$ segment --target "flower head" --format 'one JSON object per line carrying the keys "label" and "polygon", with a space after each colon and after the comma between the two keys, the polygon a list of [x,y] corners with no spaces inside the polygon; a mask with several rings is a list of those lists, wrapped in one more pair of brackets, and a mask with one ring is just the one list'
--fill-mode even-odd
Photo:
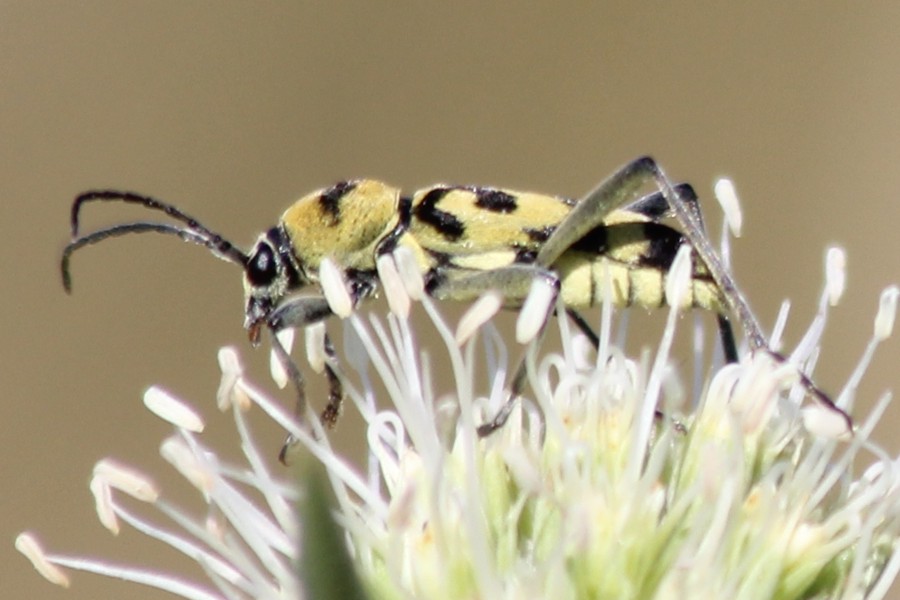
{"label": "flower head", "polygon": [[[326,547],[299,532],[313,528],[292,507],[311,495],[303,480],[290,481],[256,445],[243,415],[251,406],[261,408],[297,440],[293,452],[320,462],[334,495],[332,511],[359,581],[370,598],[883,598],[900,565],[896,549],[900,510],[898,463],[867,438],[889,400],[887,393],[849,437],[838,411],[808,402],[798,374],[815,360],[827,310],[843,292],[842,253],[831,251],[828,260],[828,284],[811,329],[785,362],[766,352],[745,355],[739,363],[720,366],[690,400],[669,358],[679,316],[673,309],[653,357],[629,358],[612,342],[613,310],[603,306],[598,348],[557,318],[561,352],[540,351],[540,332],[529,325],[549,309],[538,288],[520,317],[519,338],[526,341],[528,392],[515,405],[505,425],[488,437],[478,437],[477,428],[507,406],[510,349],[490,321],[503,302],[494,292],[475,303],[452,331],[403,255],[378,261],[392,311],[386,318],[345,311],[345,372],[322,350],[322,329],[308,330],[307,353],[315,370],[329,361],[367,425],[368,458],[362,469],[334,451],[315,417],[302,424],[246,379],[234,349],[222,348],[219,406],[232,412],[246,464],[228,465],[201,441],[202,419],[183,403],[154,387],[144,396],[149,408],[175,425],[176,433],[162,444],[162,454],[204,498],[208,512],[199,518],[168,502],[144,474],[109,461],[98,463],[92,484],[101,521],[114,533],[122,520],[201,564],[210,577],[208,584],[188,583],[169,575],[44,553],[29,533],[16,542],[46,576],[57,584],[68,580],[61,567],[91,570],[167,589],[186,598],[302,598],[311,578],[347,578],[348,572],[314,573],[297,569],[298,558]],[[893,286],[883,293],[872,340],[835,404],[849,412],[857,386],[878,342],[890,335],[899,290]],[[672,267],[667,289],[670,305],[676,306],[687,275],[684,252]],[[123,496],[145,503],[170,523],[164,528],[130,506]],[[409,317],[415,305],[429,317],[427,325],[414,328]],[[436,381],[447,372],[453,384],[441,395]],[[860,476],[852,470],[861,460],[870,464]]]}

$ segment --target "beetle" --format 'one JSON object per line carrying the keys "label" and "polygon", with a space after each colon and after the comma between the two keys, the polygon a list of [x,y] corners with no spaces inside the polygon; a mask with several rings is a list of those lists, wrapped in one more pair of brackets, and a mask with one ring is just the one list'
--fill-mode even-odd
{"label": "beetle", "polygon": [[[172,235],[207,248],[218,257],[243,268],[244,322],[251,343],[258,346],[262,329],[271,331],[273,348],[296,385],[300,418],[306,413],[302,376],[275,335],[281,329],[310,325],[333,315],[319,284],[319,267],[328,256],[343,269],[353,306],[377,294],[379,287],[376,261],[400,247],[410,250],[424,279],[426,293],[439,300],[471,300],[490,289],[500,290],[508,307],[520,307],[536,277],[547,281],[576,325],[596,343],[596,337],[578,310],[600,303],[607,280],[612,282],[612,302],[619,306],[659,307],[665,304],[664,281],[680,245],[691,246],[691,285],[684,304],[716,313],[727,361],[738,360],[730,319],[737,322],[751,351],[765,351],[781,362],[787,359],[773,351],[741,292],[705,234],[696,194],[688,184],[674,186],[654,159],[643,156],[624,165],[580,200],[487,187],[435,185],[404,197],[397,188],[371,179],[344,181],[305,196],[289,207],[275,226],[260,235],[248,253],[174,206],[146,195],[114,190],[99,190],[83,193],[74,200],[71,215],[72,239],[62,253],[61,268],[64,289],[71,291],[70,258],[80,248],[117,236],[148,232]],[[81,236],[79,222],[82,206],[97,201],[133,203],[165,214],[177,223],[129,222]],[[524,359],[511,379],[509,401],[494,418],[479,426],[479,434],[487,435],[503,425],[525,382]],[[331,392],[322,420],[332,426],[338,417],[342,395],[339,378],[326,366]],[[801,372],[801,384],[813,398],[843,415],[849,429],[853,422]],[[651,183],[657,191],[641,198],[638,191]],[[297,295],[302,288],[313,288],[314,294]],[[665,219],[673,219],[679,229],[664,223]]]}

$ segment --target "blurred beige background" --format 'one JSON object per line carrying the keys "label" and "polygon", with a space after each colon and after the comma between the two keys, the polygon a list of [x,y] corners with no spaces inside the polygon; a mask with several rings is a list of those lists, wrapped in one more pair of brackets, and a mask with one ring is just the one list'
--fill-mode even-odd
{"label": "blurred beige background", "polygon": [[[2,278],[1,423],[0,561],[3,598],[166,598],[170,596],[76,573],[69,593],[46,584],[12,548],[14,534],[25,528],[36,530],[51,549],[121,557],[122,562],[140,562],[156,548],[128,530],[115,540],[97,525],[86,485],[93,462],[109,453],[155,471],[167,491],[175,487],[155,450],[168,429],[142,409],[141,393],[157,382],[194,403],[210,420],[210,437],[231,435],[212,403],[218,380],[216,348],[237,344],[258,381],[267,379],[263,351],[251,354],[241,327],[241,291],[238,270],[172,239],[146,235],[102,244],[75,256],[73,297],[63,294],[57,270],[59,252],[67,240],[69,203],[76,192],[95,187],[124,187],[168,199],[238,243],[248,244],[298,196],[341,178],[378,177],[410,190],[440,181],[499,185],[578,196],[628,159],[651,152],[676,179],[692,181],[707,201],[707,214],[717,230],[720,217],[710,192],[714,176],[733,176],[745,208],[745,237],[735,243],[736,275],[767,328],[784,297],[795,303],[787,340],[796,342],[818,300],[825,246],[838,243],[848,250],[848,292],[829,325],[817,381],[837,392],[867,342],[880,289],[900,279],[897,200],[900,196],[900,4],[755,3],[743,10],[722,2],[669,8],[637,8],[633,2],[605,3],[592,9],[455,3],[451,6],[285,3],[0,2],[0,210]],[[884,346],[859,394],[858,415],[886,388],[899,387],[897,341]],[[84,224],[94,227],[144,215],[140,211],[91,206]],[[893,407],[878,436],[896,454],[900,445],[893,433],[900,408]],[[349,447],[360,437],[352,419],[341,431]],[[165,551],[152,563],[170,568],[181,561]],[[260,434],[275,453],[280,435],[271,429]]]}

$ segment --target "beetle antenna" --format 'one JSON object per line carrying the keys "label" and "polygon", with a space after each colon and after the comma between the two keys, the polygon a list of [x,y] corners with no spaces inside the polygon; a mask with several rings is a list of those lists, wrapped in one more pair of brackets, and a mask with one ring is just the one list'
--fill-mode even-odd
{"label": "beetle antenna", "polygon": [[187,229],[196,234],[207,239],[209,243],[203,243],[209,248],[228,260],[242,264],[246,263],[246,256],[241,252],[235,252],[235,247],[222,236],[206,227],[197,220],[172,205],[152,197],[131,192],[116,190],[93,190],[81,194],[75,198],[72,206],[71,217],[71,232],[73,239],[78,237],[79,221],[79,215],[81,207],[84,203],[94,201],[114,201],[137,204],[153,210],[158,210],[163,212],[168,216],[186,225]]}
{"label": "beetle antenna", "polygon": [[[80,248],[97,243],[106,239],[136,233],[153,232],[176,236],[185,241],[206,247],[215,255],[224,260],[244,266],[249,259],[243,252],[225,239],[201,226],[191,229],[179,227],[171,224],[150,222],[136,222],[113,226],[75,239],[64,248],[61,260],[61,271],[64,289],[70,294],[72,287],[69,265],[71,255]],[[77,230],[77,209],[73,207],[73,230]]]}

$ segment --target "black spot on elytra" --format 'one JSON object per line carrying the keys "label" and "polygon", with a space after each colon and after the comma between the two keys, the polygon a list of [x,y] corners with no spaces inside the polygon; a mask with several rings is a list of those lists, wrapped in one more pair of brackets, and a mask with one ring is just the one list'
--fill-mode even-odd
{"label": "black spot on elytra", "polygon": [[532,241],[536,243],[543,243],[547,241],[555,230],[556,226],[548,226],[540,228],[524,228],[523,231],[528,237]]}
{"label": "black spot on elytra", "polygon": [[680,246],[684,239],[681,233],[663,224],[649,222],[643,224],[645,236],[649,243],[647,251],[642,254],[639,260],[639,265],[643,267],[650,267],[668,271]]}
{"label": "black spot on elytra", "polygon": [[572,245],[572,249],[583,252],[599,254],[606,253],[608,246],[608,231],[606,226],[599,226],[591,230],[580,239]]}
{"label": "black spot on elytra", "polygon": [[611,247],[623,244],[642,243],[647,245],[630,261],[635,267],[646,268],[653,268],[666,271],[670,268],[676,253],[684,238],[680,232],[666,225],[653,222],[635,222],[596,227],[572,245],[572,249],[596,254],[603,254],[611,251]]}
{"label": "black spot on elytra", "polygon": [[517,202],[514,196],[499,190],[488,188],[478,188],[474,190],[476,195],[476,206],[492,212],[504,213],[508,213],[517,209]]}
{"label": "black spot on elytra", "polygon": [[426,251],[433,260],[437,269],[442,269],[453,265],[453,255],[430,249],[426,249]]}
{"label": "black spot on elytra", "polygon": [[453,188],[440,187],[429,190],[415,209],[414,213],[416,218],[432,227],[444,237],[450,241],[455,241],[462,237],[465,231],[464,223],[453,214],[436,208],[438,203]]}
{"label": "black spot on elytra", "polygon": [[514,262],[520,264],[533,264],[537,256],[537,251],[531,248],[521,247],[516,249]]}
{"label": "black spot on elytra", "polygon": [[329,188],[322,193],[319,198],[319,203],[322,211],[330,216],[335,224],[340,221],[340,205],[343,198],[350,192],[357,187],[357,182],[347,181],[340,182]]}

